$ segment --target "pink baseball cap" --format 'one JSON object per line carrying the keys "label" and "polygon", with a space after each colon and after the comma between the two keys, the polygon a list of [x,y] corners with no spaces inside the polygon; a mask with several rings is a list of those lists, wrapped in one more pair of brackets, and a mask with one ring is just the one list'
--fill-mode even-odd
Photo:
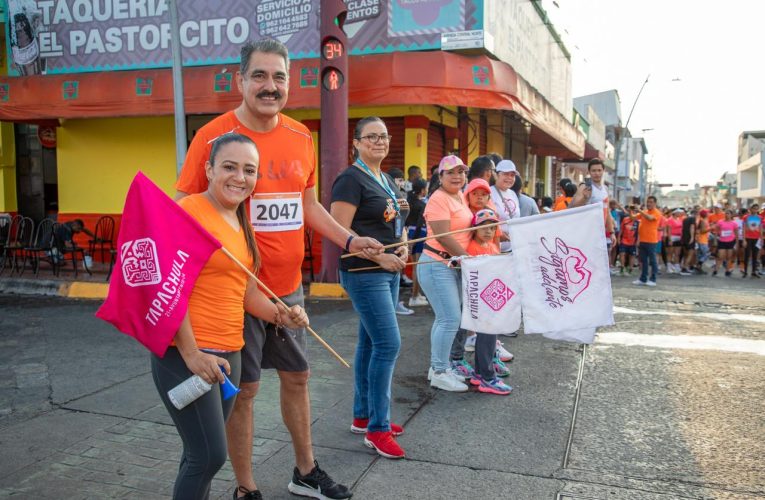
{"label": "pink baseball cap", "polygon": [[489,184],[486,180],[479,178],[475,178],[469,182],[465,190],[465,195],[466,195],[473,191],[478,189],[482,189],[488,193],[491,193],[491,188]]}
{"label": "pink baseball cap", "polygon": [[478,226],[484,223],[491,222],[500,222],[498,217],[495,212],[491,209],[482,209],[476,212],[473,217],[472,222],[472,227]]}
{"label": "pink baseball cap", "polygon": [[447,155],[442,158],[439,164],[438,173],[454,169],[456,167],[462,167],[467,169],[467,167],[462,160],[458,157],[454,155]]}

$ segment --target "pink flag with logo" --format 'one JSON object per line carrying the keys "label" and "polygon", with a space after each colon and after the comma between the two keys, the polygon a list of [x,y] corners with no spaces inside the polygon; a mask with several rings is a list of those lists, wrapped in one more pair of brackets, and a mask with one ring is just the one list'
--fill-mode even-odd
{"label": "pink flag with logo", "polygon": [[525,333],[539,333],[554,339],[592,343],[597,327],[613,324],[613,304],[607,247],[603,236],[605,232],[602,205],[598,204],[574,208],[552,213],[513,220],[509,223],[509,235],[513,245],[513,257],[516,267],[521,270],[518,275]]}
{"label": "pink flag with logo", "polygon": [[95,315],[112,324],[120,331],[133,337],[158,356],[163,356],[186,314],[189,299],[198,275],[210,257],[221,245],[215,238],[140,171],[132,181],[126,199],[120,228],[115,266],[111,279],[107,298]]}
{"label": "pink flag with logo", "polygon": [[502,255],[490,255],[471,258],[464,258],[460,261],[463,292],[461,327],[471,331],[487,334],[502,334],[516,332],[521,326],[521,301],[517,286],[516,269],[511,255]]}

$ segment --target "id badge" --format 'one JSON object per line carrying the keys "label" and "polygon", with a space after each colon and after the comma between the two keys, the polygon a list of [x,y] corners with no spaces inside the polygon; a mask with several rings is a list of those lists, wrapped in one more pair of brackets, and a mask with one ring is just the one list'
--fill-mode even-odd
{"label": "id badge", "polygon": [[399,239],[402,237],[403,229],[403,221],[402,217],[399,215],[395,217],[394,226],[394,234],[395,238]]}

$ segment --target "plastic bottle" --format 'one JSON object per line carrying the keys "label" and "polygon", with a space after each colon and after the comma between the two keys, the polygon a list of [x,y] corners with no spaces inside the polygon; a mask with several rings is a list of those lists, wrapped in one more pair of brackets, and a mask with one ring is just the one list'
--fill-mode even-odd
{"label": "plastic bottle", "polygon": [[199,375],[194,375],[169,391],[168,396],[171,402],[179,411],[206,393],[211,390],[212,385],[204,381]]}

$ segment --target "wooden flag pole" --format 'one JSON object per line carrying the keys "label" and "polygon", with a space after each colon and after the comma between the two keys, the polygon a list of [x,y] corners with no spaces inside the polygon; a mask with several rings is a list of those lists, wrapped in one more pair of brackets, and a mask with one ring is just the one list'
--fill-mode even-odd
{"label": "wooden flag pole", "polygon": [[[422,264],[429,264],[438,263],[449,262],[449,259],[442,259],[438,260],[433,260],[426,262],[419,261],[415,262],[408,262],[404,265],[409,266],[414,266]],[[381,269],[383,267],[379,266],[372,266],[357,268],[353,268],[349,269],[349,272],[354,272]]]}
{"label": "wooden flag pole", "polygon": [[[466,228],[433,235],[411,240],[391,244],[383,246],[382,249],[387,249],[420,242],[432,239],[455,234],[466,232],[474,231],[479,228],[488,228],[506,224],[508,221],[495,222],[497,223],[484,224],[479,226]],[[346,258],[361,255],[363,252],[355,252],[342,255],[341,258]]]}
{"label": "wooden flag pole", "polygon": [[[260,287],[264,290],[274,299],[280,304],[289,310],[289,306],[285,303],[260,280],[259,280],[255,274],[242,263],[224,247],[221,247],[222,252],[226,255],[243,270],[247,273],[249,277],[255,280]],[[309,326],[306,326],[306,328],[322,346],[326,349],[342,364],[349,369],[350,365],[327,343]]]}

